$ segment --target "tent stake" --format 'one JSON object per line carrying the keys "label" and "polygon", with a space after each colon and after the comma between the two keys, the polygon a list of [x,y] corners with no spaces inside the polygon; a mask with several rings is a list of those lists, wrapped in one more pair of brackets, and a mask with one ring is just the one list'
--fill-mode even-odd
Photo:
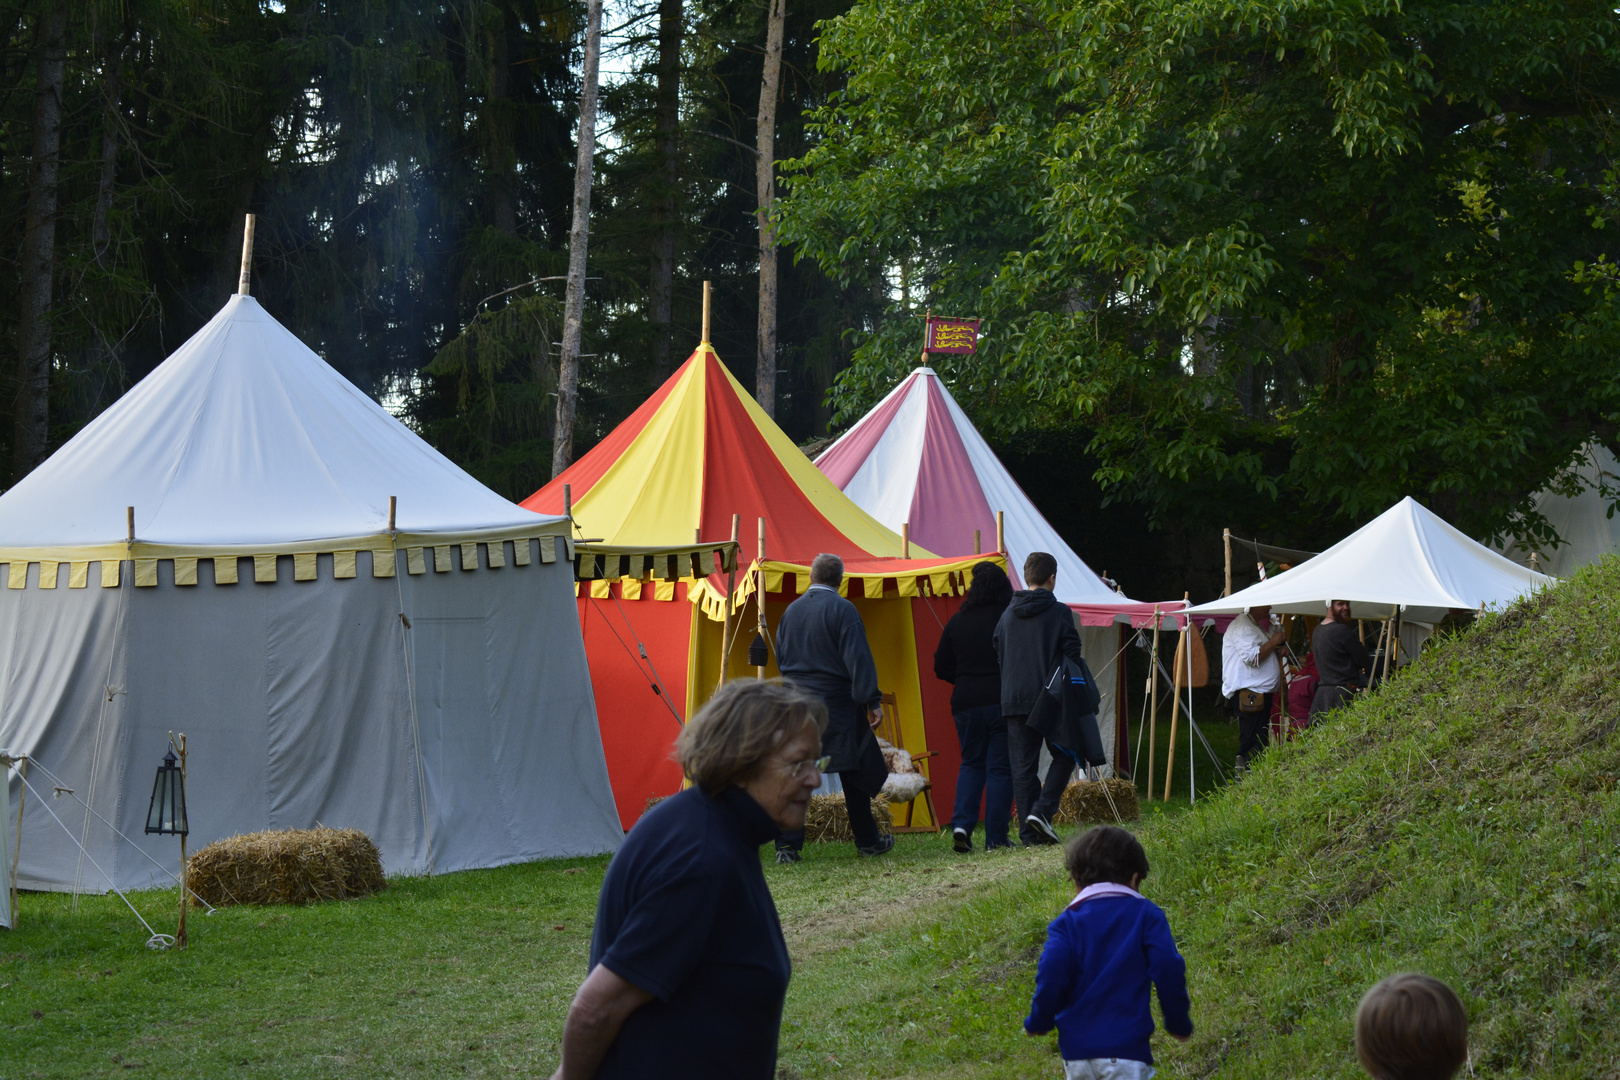
{"label": "tent stake", "polygon": [[1156,604],[1154,611],[1154,628],[1149,679],[1150,687],[1149,750],[1146,773],[1147,777],[1147,787],[1146,798],[1150,803],[1153,797],[1153,772],[1156,762],[1156,731],[1158,688],[1158,678],[1156,668],[1158,661],[1159,638],[1161,623],[1159,608]]}

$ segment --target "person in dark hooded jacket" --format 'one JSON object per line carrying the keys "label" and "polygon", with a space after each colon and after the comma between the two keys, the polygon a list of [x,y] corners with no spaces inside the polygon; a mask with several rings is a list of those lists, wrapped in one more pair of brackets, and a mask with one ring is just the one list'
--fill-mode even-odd
{"label": "person in dark hooded jacket", "polygon": [[1023,575],[1028,589],[1017,592],[998,622],[993,638],[1000,665],[1001,711],[1006,723],[1014,793],[1021,822],[1020,837],[1026,845],[1050,844],[1059,842],[1050,820],[1074,771],[1074,760],[1060,748],[1047,744],[1052,759],[1044,783],[1039,775],[1040,750],[1046,740],[1025,722],[1043,688],[1063,658],[1081,659],[1081,643],[1071,610],[1053,595],[1058,564],[1050,553],[1033,552],[1024,560]]}

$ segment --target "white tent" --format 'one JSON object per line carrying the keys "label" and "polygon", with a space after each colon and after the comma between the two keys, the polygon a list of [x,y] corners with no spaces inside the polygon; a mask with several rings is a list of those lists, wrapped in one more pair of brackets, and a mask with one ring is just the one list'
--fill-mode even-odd
{"label": "white tent", "polygon": [[0,748],[32,757],[28,781],[50,795],[43,768],[74,793],[49,805],[88,850],[82,853],[30,792],[22,828],[20,884],[32,888],[100,890],[167,883],[166,874],[79,805],[86,803],[170,869],[178,865],[176,843],[142,834],[154,773],[173,730],[189,735],[188,804],[192,847],[243,831],[321,825],[362,828],[379,844],[388,873],[439,871],[609,850],[620,840],[575,608],[566,521],[532,514],[485,489],[340,376],[246,295],[238,295],[163,364],[0,499],[0,554],[9,587],[0,592]]}
{"label": "white tent", "polygon": [[1281,574],[1220,599],[1191,609],[1194,614],[1235,613],[1265,605],[1280,613],[1322,615],[1331,599],[1350,600],[1353,618],[1386,620],[1399,611],[1405,621],[1438,622],[1450,611],[1500,607],[1554,579],[1519,566],[1468,537],[1409,497],[1321,554]]}
{"label": "white tent", "polygon": [[1593,441],[1583,446],[1579,459],[1569,470],[1583,488],[1578,495],[1568,496],[1549,489],[1535,495],[1535,508],[1556,530],[1562,543],[1550,551],[1523,539],[1515,539],[1502,552],[1515,562],[1529,566],[1531,551],[1536,552],[1539,569],[1556,577],[1565,577],[1606,555],[1620,552],[1620,513],[1609,515],[1610,499],[1602,493],[1605,483],[1611,490],[1620,485],[1620,461],[1601,443]]}

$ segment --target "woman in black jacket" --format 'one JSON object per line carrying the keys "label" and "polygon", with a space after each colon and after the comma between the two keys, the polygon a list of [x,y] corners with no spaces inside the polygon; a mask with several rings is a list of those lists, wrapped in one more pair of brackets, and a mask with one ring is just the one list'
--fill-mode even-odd
{"label": "woman in black jacket", "polygon": [[954,685],[951,706],[959,737],[962,758],[957,781],[955,805],[951,824],[956,852],[970,853],[981,797],[985,798],[985,848],[1010,847],[1009,828],[1013,795],[1006,726],[1000,711],[1000,671],[992,634],[1014,591],[1005,572],[993,562],[976,563],[967,597],[945,627],[934,657],[935,674]]}

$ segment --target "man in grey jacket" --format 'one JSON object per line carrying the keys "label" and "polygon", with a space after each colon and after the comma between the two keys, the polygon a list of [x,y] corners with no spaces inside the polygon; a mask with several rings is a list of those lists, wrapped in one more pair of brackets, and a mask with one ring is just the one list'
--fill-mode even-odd
{"label": "man in grey jacket", "polygon": [[[1032,552],[1026,559],[1022,574],[1028,589],[1017,592],[995,629],[993,638],[1001,668],[1001,710],[1006,723],[1014,792],[1021,821],[1020,838],[1026,846],[1059,843],[1051,821],[1074,770],[1074,760],[1025,723],[1040,693],[1064,657],[1081,659],[1081,644],[1071,610],[1053,595],[1058,564],[1050,553]],[[1052,758],[1044,783],[1039,776],[1039,757],[1044,742]]]}
{"label": "man in grey jacket", "polygon": [[[887,778],[887,769],[872,729],[882,718],[882,702],[874,662],[856,606],[837,592],[843,577],[843,563],[837,555],[819,554],[811,563],[809,590],[786,608],[776,632],[778,664],[784,680],[822,698],[828,709],[829,723],[822,740],[821,753],[831,759],[827,770],[840,776],[855,845],[862,856],[882,855],[894,846],[893,836],[880,836],[869,804]],[[778,842],[778,861],[797,862],[803,842],[803,830]]]}

